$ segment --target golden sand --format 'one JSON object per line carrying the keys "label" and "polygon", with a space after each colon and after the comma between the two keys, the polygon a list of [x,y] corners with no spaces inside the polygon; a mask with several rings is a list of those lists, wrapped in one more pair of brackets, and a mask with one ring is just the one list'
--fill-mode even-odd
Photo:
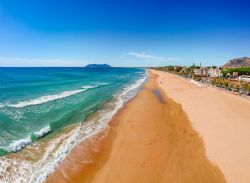
{"label": "golden sand", "polygon": [[204,142],[206,151],[206,155],[209,160],[218,166],[224,175],[227,182],[232,183],[250,183],[250,114],[250,101],[243,98],[215,88],[204,86],[200,87],[190,82],[175,75],[164,72],[151,71],[159,76],[157,80],[158,85],[166,92],[168,96],[178,103],[182,105],[183,110],[187,113],[193,127],[201,136]]}
{"label": "golden sand", "polygon": [[107,130],[88,140],[77,146],[50,177],[48,178],[47,182],[73,182],[112,183],[159,183],[163,182],[176,183],[201,183],[199,182],[208,183],[225,182],[224,176],[219,169],[206,158],[203,141],[196,132],[192,129],[191,124],[181,106],[165,95],[158,87],[156,82],[157,76],[150,72],[150,79],[146,84],[144,89],[140,91],[136,98],[131,101],[121,110],[115,116],[111,121]]}

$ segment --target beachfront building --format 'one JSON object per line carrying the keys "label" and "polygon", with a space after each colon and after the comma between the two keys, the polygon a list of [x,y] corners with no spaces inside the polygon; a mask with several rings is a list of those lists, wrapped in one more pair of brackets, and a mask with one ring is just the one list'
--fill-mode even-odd
{"label": "beachfront building", "polygon": [[208,69],[208,73],[209,77],[221,77],[222,75],[220,68],[216,67],[218,68],[210,68]]}
{"label": "beachfront building", "polygon": [[235,80],[239,79],[239,72],[233,72],[232,73],[228,73],[227,72],[226,77],[233,79],[237,79]]}
{"label": "beachfront building", "polygon": [[193,73],[196,75],[200,74],[199,73],[199,69],[198,68],[194,68],[196,69],[193,69]]}
{"label": "beachfront building", "polygon": [[237,78],[241,81],[250,82],[250,75],[242,75]]}
{"label": "beachfront building", "polygon": [[208,76],[208,68],[204,67],[199,67],[201,68],[197,68],[193,69],[194,74],[198,76]]}

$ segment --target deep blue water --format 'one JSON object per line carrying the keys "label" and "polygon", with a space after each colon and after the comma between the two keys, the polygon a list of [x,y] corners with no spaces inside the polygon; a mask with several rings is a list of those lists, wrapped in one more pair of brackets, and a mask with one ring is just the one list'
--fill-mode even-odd
{"label": "deep blue water", "polygon": [[0,154],[4,154],[8,151],[17,151],[31,142],[28,141],[34,141],[44,136],[48,133],[55,133],[60,129],[72,124],[79,123],[83,121],[105,103],[113,98],[115,94],[122,90],[125,87],[135,82],[144,76],[144,69],[132,68],[89,69],[79,68],[0,68]]}

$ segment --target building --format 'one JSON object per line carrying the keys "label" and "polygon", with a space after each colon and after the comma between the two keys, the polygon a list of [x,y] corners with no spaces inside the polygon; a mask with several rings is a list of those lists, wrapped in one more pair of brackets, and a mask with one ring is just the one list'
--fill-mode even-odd
{"label": "building", "polygon": [[193,69],[194,74],[198,76],[208,76],[208,68],[204,67],[200,67],[202,68],[197,68]]}
{"label": "building", "polygon": [[241,81],[250,82],[250,75],[242,75],[237,78]]}
{"label": "building", "polygon": [[194,74],[197,75],[199,74],[199,70],[200,69],[196,68],[194,69],[193,70]]}
{"label": "building", "polygon": [[216,67],[218,68],[210,68],[208,69],[208,73],[209,77],[221,77],[222,75],[220,68]]}

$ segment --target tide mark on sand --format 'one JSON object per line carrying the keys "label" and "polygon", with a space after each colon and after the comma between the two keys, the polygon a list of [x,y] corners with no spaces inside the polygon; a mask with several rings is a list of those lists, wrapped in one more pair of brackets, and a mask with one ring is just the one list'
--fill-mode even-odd
{"label": "tide mark on sand", "polygon": [[153,89],[151,90],[152,92],[153,93],[160,103],[165,103],[165,101],[159,89]]}

